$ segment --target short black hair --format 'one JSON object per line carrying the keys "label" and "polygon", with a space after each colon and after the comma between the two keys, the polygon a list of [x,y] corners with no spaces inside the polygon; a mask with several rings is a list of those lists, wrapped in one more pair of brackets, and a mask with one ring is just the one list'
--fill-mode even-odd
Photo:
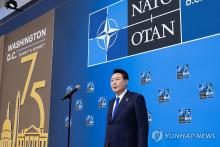
{"label": "short black hair", "polygon": [[114,69],[113,74],[117,73],[121,73],[123,77],[125,80],[129,80],[129,78],[128,74],[125,70],[121,69]]}

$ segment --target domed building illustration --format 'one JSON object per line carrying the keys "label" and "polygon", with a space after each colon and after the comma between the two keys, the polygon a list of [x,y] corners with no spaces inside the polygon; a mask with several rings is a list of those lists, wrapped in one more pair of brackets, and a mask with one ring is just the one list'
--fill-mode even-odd
{"label": "domed building illustration", "polygon": [[4,120],[1,133],[0,143],[0,147],[47,147],[48,145],[48,134],[49,133],[45,132],[44,127],[36,127],[36,126],[32,124],[28,127],[20,130],[21,131],[20,133],[18,129],[19,127],[19,122],[20,104],[20,95],[18,94],[15,105],[14,120],[13,127],[10,118],[10,104],[8,104],[6,119]]}
{"label": "domed building illustration", "polygon": [[12,131],[11,122],[9,118],[10,112],[10,104],[8,104],[7,113],[6,118],[3,124],[1,136],[0,143],[0,147],[11,147],[12,145]]}

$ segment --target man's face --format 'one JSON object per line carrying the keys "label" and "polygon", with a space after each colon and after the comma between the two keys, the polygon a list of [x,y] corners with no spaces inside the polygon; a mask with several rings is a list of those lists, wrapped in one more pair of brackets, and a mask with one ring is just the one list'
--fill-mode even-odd
{"label": "man's face", "polygon": [[118,95],[120,95],[126,88],[128,82],[129,81],[124,79],[122,74],[120,73],[116,73],[112,75],[110,83],[111,85],[112,91]]}

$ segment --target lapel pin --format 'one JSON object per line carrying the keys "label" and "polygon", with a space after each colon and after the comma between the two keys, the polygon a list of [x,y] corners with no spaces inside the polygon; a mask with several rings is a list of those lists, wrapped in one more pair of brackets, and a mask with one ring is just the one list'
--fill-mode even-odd
{"label": "lapel pin", "polygon": [[129,101],[129,98],[126,98],[126,102]]}

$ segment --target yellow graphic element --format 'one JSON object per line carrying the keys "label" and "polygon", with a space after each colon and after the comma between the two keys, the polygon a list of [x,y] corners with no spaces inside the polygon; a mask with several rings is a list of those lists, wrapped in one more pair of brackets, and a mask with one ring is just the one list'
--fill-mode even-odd
{"label": "yellow graphic element", "polygon": [[11,122],[9,118],[10,108],[10,104],[8,104],[7,115],[5,120],[3,124],[1,136],[0,143],[0,147],[11,147],[12,143],[12,138],[10,137],[12,137]]}
{"label": "yellow graphic element", "polygon": [[[17,136],[16,147],[46,147],[48,143],[48,133],[45,133],[43,128],[38,128],[33,125],[32,125],[28,128],[23,129],[21,133],[17,134]],[[10,103],[8,106],[6,119],[5,120],[3,124],[1,136],[0,143],[0,147],[13,147],[12,142],[12,135],[11,126],[11,122],[9,118],[10,110]],[[16,101],[19,100],[19,94],[18,96]],[[14,133],[13,136],[15,136]],[[17,114],[19,114],[18,112]]]}
{"label": "yellow graphic element", "polygon": [[16,137],[18,133],[18,127],[16,126],[19,126],[19,121],[20,107],[20,91],[18,91],[16,99],[15,110],[14,119],[14,123],[13,134],[12,147],[15,147]]}
{"label": "yellow graphic element", "polygon": [[44,133],[44,129],[37,128],[33,125],[32,125],[28,128],[24,128],[26,129],[22,130],[22,133],[18,134],[17,140],[16,147],[45,147],[47,146],[48,134],[49,133]]}
{"label": "yellow graphic element", "polygon": [[21,58],[21,63],[25,63],[29,61],[31,61],[30,69],[29,70],[25,84],[24,89],[22,96],[21,98],[20,92],[18,89],[15,106],[14,120],[13,129],[13,134],[11,126],[12,127],[10,119],[10,104],[8,105],[7,114],[6,118],[3,124],[1,136],[0,141],[0,147],[46,147],[48,143],[48,133],[44,132],[45,114],[43,102],[40,96],[37,91],[37,89],[44,88],[46,84],[45,80],[34,82],[32,87],[31,90],[30,97],[32,97],[36,102],[38,106],[40,115],[40,121],[39,128],[34,125],[32,125],[28,128],[24,128],[21,133],[17,132],[19,131],[20,107],[24,105],[31,78],[33,72],[37,57],[38,52],[36,52]]}
{"label": "yellow graphic element", "polygon": [[31,97],[33,97],[37,103],[39,108],[40,114],[40,128],[44,128],[44,118],[45,120],[44,112],[44,108],[42,100],[40,96],[36,91],[36,89],[42,88],[45,87],[45,80],[43,81],[35,82],[33,85],[33,87],[31,93]]}
{"label": "yellow graphic element", "polygon": [[23,105],[25,101],[26,96],[30,81],[31,77],[33,72],[34,66],[35,65],[38,52],[35,52],[35,53],[25,56],[21,58],[21,63],[24,63],[28,61],[32,61],[31,64],[28,74],[24,89],[21,100],[21,105]]}

